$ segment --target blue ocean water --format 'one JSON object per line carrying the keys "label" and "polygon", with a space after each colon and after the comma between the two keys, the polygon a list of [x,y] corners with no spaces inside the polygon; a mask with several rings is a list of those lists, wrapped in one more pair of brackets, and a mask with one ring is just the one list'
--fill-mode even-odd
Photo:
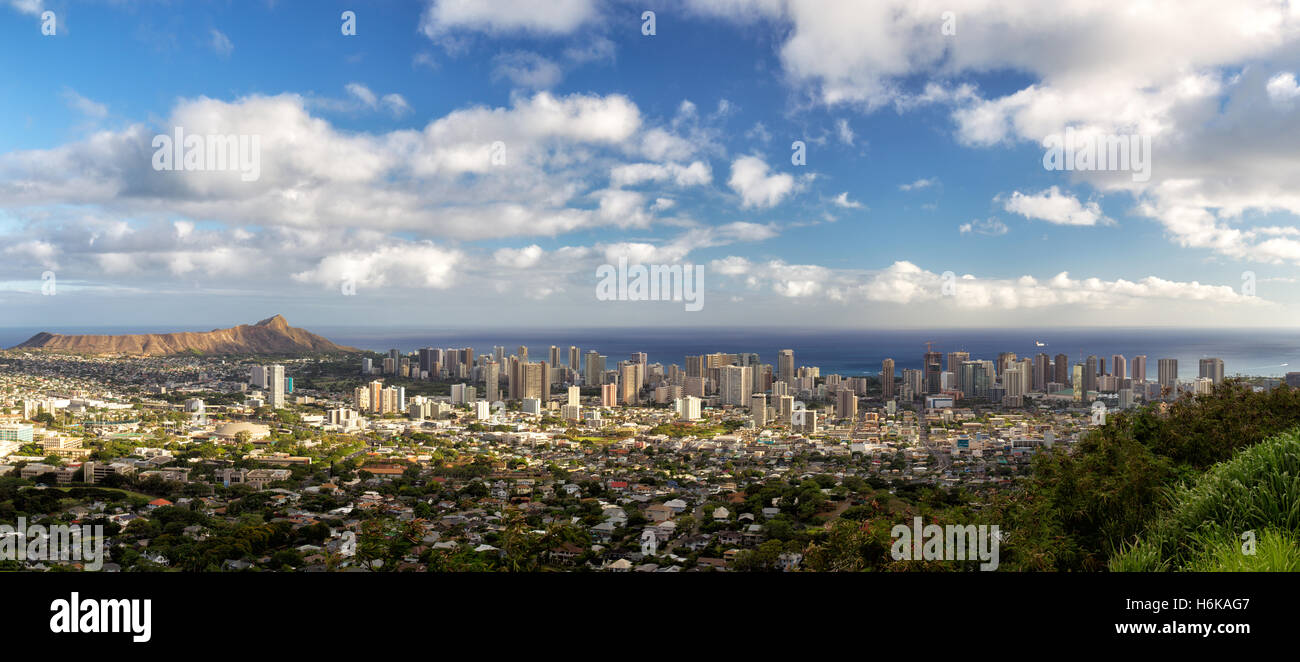
{"label": "blue ocean water", "polygon": [[[1022,358],[1040,353],[1068,355],[1072,363],[1094,354],[1110,363],[1110,356],[1119,353],[1128,359],[1144,353],[1148,358],[1148,379],[1155,379],[1158,358],[1178,358],[1180,378],[1189,379],[1198,375],[1200,358],[1221,357],[1227,375],[1281,376],[1290,371],[1300,371],[1300,331],[1285,329],[1183,329],[1179,328],[1083,329],[1055,329],[827,330],[707,328],[675,329],[387,329],[319,326],[308,329],[340,344],[381,352],[394,348],[406,353],[422,347],[472,347],[480,354],[490,353],[494,345],[505,346],[508,355],[516,352],[519,345],[528,346],[531,359],[546,359],[551,344],[561,347],[561,361],[566,363],[568,346],[577,345],[583,354],[592,348],[607,356],[611,366],[635,352],[647,352],[650,362],[684,365],[684,356],[720,352],[751,352],[759,354],[761,362],[775,364],[778,350],[794,349],[796,365],[819,365],[822,374],[877,375],[883,358],[894,358],[897,370],[921,367],[926,341],[933,341],[935,352],[967,351],[976,359],[995,359],[1000,352],[1014,352]],[[161,333],[171,331],[205,331],[211,328],[56,328],[0,327],[0,346],[10,347],[43,330],[59,333]]]}

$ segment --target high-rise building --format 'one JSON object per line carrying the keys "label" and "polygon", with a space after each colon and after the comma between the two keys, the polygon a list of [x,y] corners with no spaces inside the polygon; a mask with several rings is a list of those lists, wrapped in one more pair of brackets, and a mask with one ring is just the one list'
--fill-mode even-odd
{"label": "high-rise building", "polygon": [[1054,361],[1055,381],[1063,385],[1071,383],[1071,367],[1069,363],[1069,357],[1065,354],[1057,354]]}
{"label": "high-rise building", "polygon": [[580,354],[578,346],[570,346],[569,351],[569,355],[568,366],[570,369],[576,376],[580,371]]}
{"label": "high-rise building", "polygon": [[683,388],[684,394],[701,398],[704,396],[705,386],[705,378],[697,376],[690,376],[685,378]]}
{"label": "high-rise building", "polygon": [[924,393],[924,372],[920,370],[904,368],[903,373],[903,385],[905,389],[904,393],[902,394],[905,399],[915,399]]}
{"label": "high-rise building", "polygon": [[1132,380],[1136,382],[1145,382],[1147,379],[1147,359],[1146,355],[1138,355],[1133,358],[1130,372]]}
{"label": "high-rise building", "polygon": [[1003,376],[1003,386],[1005,393],[1005,397],[1012,398],[1023,396],[1026,392],[1025,388],[1024,371],[1019,369],[1007,369]]}
{"label": "high-rise building", "polygon": [[618,405],[618,385],[613,383],[601,385],[601,403],[603,407],[613,407]]}
{"label": "high-rise building", "polygon": [[637,403],[640,384],[639,373],[638,369],[640,364],[629,362],[624,362],[620,369],[620,400],[623,405],[633,405]]}
{"label": "high-rise building", "polygon": [[251,368],[249,381],[250,385],[263,389],[268,388],[268,379],[266,367],[258,365]]}
{"label": "high-rise building", "polygon": [[836,410],[838,417],[855,421],[857,417],[857,397],[851,389],[845,388],[837,392]]}
{"label": "high-rise building", "polygon": [[551,368],[558,368],[560,364],[560,348],[552,344],[549,349],[549,363]]}
{"label": "high-rise building", "polygon": [[1017,362],[1017,354],[1014,352],[1001,352],[998,356],[996,364],[996,369],[997,375],[1003,375],[1011,366]]}
{"label": "high-rise building", "polygon": [[760,429],[765,426],[767,419],[767,404],[766,395],[762,393],[755,393],[751,395],[750,407],[751,411],[751,416],[755,428]]}
{"label": "high-rise building", "polygon": [[589,386],[601,386],[604,382],[604,378],[606,357],[593,350],[586,355],[584,383]]}
{"label": "high-rise building", "polygon": [[499,391],[500,381],[500,365],[494,360],[490,360],[484,364],[483,374],[485,385],[486,398],[489,403],[494,403],[500,401],[500,395]]}
{"label": "high-rise building", "polygon": [[970,356],[969,352],[963,351],[949,352],[947,356],[946,371],[959,374],[962,363],[969,360]]}
{"label": "high-rise building", "polygon": [[[381,380],[374,380],[368,384],[368,394],[366,400],[370,412],[378,414],[388,413],[384,408],[385,401],[384,394],[385,389]],[[360,403],[358,405],[360,409]]]}
{"label": "high-rise building", "polygon": [[1037,393],[1045,390],[1047,383],[1052,382],[1055,376],[1051,369],[1051,360],[1048,354],[1040,352],[1034,358],[1033,374],[1031,380],[1030,388]]}
{"label": "high-rise building", "polygon": [[1112,356],[1112,374],[1118,379],[1122,379],[1126,377],[1126,358],[1122,355],[1117,354]]}
{"label": "high-rise building", "polygon": [[995,374],[995,362],[985,360],[963,361],[960,376],[961,391],[964,397],[971,398],[989,398]]}
{"label": "high-rise building", "polygon": [[1169,394],[1176,394],[1178,377],[1178,363],[1176,359],[1158,359],[1158,384],[1163,389],[1169,389]]}
{"label": "high-rise building", "polygon": [[923,387],[925,392],[930,394],[939,393],[941,389],[942,357],[941,352],[927,351],[924,355],[923,363],[924,379]]}
{"label": "high-rise building", "polygon": [[677,412],[681,420],[696,420],[700,418],[701,400],[693,396],[686,396],[676,402]]}
{"label": "high-rise building", "polygon": [[284,367],[280,365],[273,365],[266,368],[270,394],[269,403],[273,409],[282,409],[285,405],[285,382]]}
{"label": "high-rise building", "polygon": [[749,404],[753,388],[753,384],[750,367],[744,366],[729,365],[720,368],[720,392],[722,403],[727,405],[744,406]]}
{"label": "high-rise building", "polygon": [[1099,371],[1098,364],[1098,358],[1094,355],[1089,355],[1086,360],[1083,375],[1083,391],[1085,395],[1089,392],[1098,391],[1097,380],[1097,376]]}
{"label": "high-rise building", "polygon": [[549,400],[549,383],[547,382],[549,366],[543,362],[518,362],[513,371],[516,375],[513,398],[518,399],[532,398],[544,401]]}
{"label": "high-rise building", "polygon": [[777,398],[778,409],[781,422],[786,423],[790,423],[793,415],[794,407],[794,396],[784,395]]}
{"label": "high-rise building", "polygon": [[685,356],[685,377],[703,377],[705,373],[706,356]]}
{"label": "high-rise building", "polygon": [[882,393],[882,398],[886,400],[893,399],[895,392],[895,361],[891,358],[883,359],[882,366],[882,370],[880,374]]}
{"label": "high-rise building", "polygon": [[1086,367],[1081,363],[1076,363],[1073,367],[1072,371],[1073,373],[1071,381],[1073,388],[1075,401],[1080,402],[1084,400],[1086,394],[1084,386],[1085,382],[1084,372]]}
{"label": "high-rise building", "polygon": [[792,349],[783,349],[778,352],[778,372],[777,376],[780,381],[784,381],[788,384],[793,382],[795,374],[794,354]]}
{"label": "high-rise building", "polygon": [[1218,358],[1201,358],[1199,365],[1199,377],[1210,379],[1212,384],[1215,385],[1222,383],[1224,379],[1224,363],[1222,359]]}

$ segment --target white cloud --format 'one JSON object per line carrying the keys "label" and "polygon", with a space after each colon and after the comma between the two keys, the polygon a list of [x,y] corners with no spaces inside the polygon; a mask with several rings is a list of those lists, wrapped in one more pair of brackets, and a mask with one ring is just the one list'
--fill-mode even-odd
{"label": "white cloud", "polygon": [[[816,102],[871,111],[890,103],[902,111],[932,103],[951,104],[956,140],[970,146],[994,146],[1033,143],[1071,127],[1083,133],[1145,136],[1153,143],[1154,173],[1149,182],[1134,183],[1125,172],[1075,172],[1072,176],[1104,193],[1125,192],[1135,197],[1139,212],[1159,222],[1174,243],[1242,260],[1296,262],[1299,246],[1290,239],[1263,236],[1248,224],[1253,215],[1284,213],[1300,217],[1300,163],[1292,157],[1300,148],[1300,114],[1284,111],[1300,92],[1294,80],[1295,45],[1300,37],[1300,13],[1295,4],[1270,0],[1150,2],[1117,13],[1109,0],[1062,0],[1051,13],[1032,0],[951,0],[940,9],[957,14],[959,37],[944,37],[938,28],[940,7],[906,0],[831,4],[817,0],[687,0],[693,11],[723,17],[748,29],[756,20],[775,24],[784,37],[778,49],[786,80]],[[988,96],[962,78],[1014,71],[1029,81],[1020,87]],[[921,94],[914,92],[917,77],[929,80]]]}
{"label": "white cloud", "polygon": [[576,64],[583,64],[593,62],[612,62],[615,57],[615,44],[607,38],[596,36],[580,44],[566,48],[564,52],[565,58]]}
{"label": "white cloud", "polygon": [[640,163],[620,165],[612,169],[610,175],[611,186],[617,187],[638,185],[647,182],[656,182],[671,181],[677,186],[683,187],[709,185],[713,179],[709,165],[702,161],[695,161],[686,166],[675,163],[660,164],[648,163]]}
{"label": "white cloud", "polygon": [[12,260],[22,263],[33,263],[47,269],[58,269],[57,257],[61,251],[59,247],[47,241],[24,241],[6,247],[3,252]]}
{"label": "white cloud", "polygon": [[382,96],[381,103],[395,116],[401,116],[411,112],[411,108],[409,104],[402,95],[395,93],[390,93]]}
{"label": "white cloud", "polygon": [[839,119],[836,124],[838,138],[842,143],[850,146],[854,145],[855,135],[847,120],[845,119]]}
{"label": "white cloud", "polygon": [[852,209],[862,208],[864,206],[859,202],[848,199],[848,192],[843,192],[833,199],[833,203],[838,207]]}
{"label": "white cloud", "polygon": [[903,191],[908,191],[919,190],[931,187],[937,182],[933,179],[921,178],[909,183],[899,185],[899,189]]}
{"label": "white cloud", "polygon": [[[366,86],[360,83],[353,82],[346,85],[345,89],[350,96],[365,109],[374,110],[384,108],[395,117],[399,117],[408,113],[412,110],[408,102],[402,95],[395,93],[390,93],[380,97]],[[343,109],[340,105],[339,109]]]}
{"label": "white cloud", "polygon": [[346,85],[345,90],[359,101],[365,106],[372,109],[378,107],[378,98],[369,88],[362,84],[353,82]]}
{"label": "white cloud", "polygon": [[523,269],[532,267],[539,263],[545,252],[539,246],[535,244],[520,249],[504,248],[498,249],[493,255],[494,262],[502,266],[518,269]]}
{"label": "white cloud", "polygon": [[[979,278],[968,274],[954,277],[949,282],[943,274],[928,271],[908,261],[898,261],[883,269],[872,271],[835,270],[816,265],[791,265],[779,260],[755,263],[740,257],[732,256],[710,263],[715,273],[745,280],[751,288],[767,288],[780,297],[811,297],[850,304],[863,301],[902,305],[923,304],[930,306],[939,305],[958,310],[993,310],[1039,309],[1056,306],[1093,309],[1132,308],[1162,301],[1177,305],[1190,302],[1250,306],[1271,305],[1259,298],[1240,294],[1232,286],[1173,281],[1151,276],[1135,281],[1120,279],[1109,281],[1093,278],[1077,280],[1062,272],[1043,282],[1029,275],[1011,279]],[[945,295],[945,284],[951,282],[952,295]]]}
{"label": "white cloud", "polygon": [[[0,209],[17,210],[51,205],[86,205],[128,218],[166,214],[230,224],[308,228],[363,227],[387,231],[413,231],[429,237],[477,238],[555,234],[600,225],[644,225],[650,219],[643,209],[631,218],[616,218],[615,211],[635,211],[636,198],[606,194],[601,210],[588,209],[593,184],[603,179],[622,159],[641,150],[645,127],[638,108],[624,96],[538,94],[513,98],[511,107],[468,107],[429,122],[422,130],[397,130],[385,133],[343,132],[307,111],[308,102],[298,95],[252,96],[232,101],[204,98],[181,100],[161,126],[132,125],[120,131],[106,131],[53,149],[10,152],[0,156]],[[153,137],[179,126],[189,134],[260,135],[260,179],[242,182],[238,172],[154,171],[151,166]],[[402,108],[400,101],[379,99],[361,84],[349,86],[350,102]],[[675,173],[684,186],[706,180],[708,167],[701,161]],[[500,165],[494,165],[494,145],[502,146]],[[671,141],[672,132],[653,126]]]}
{"label": "white cloud", "polygon": [[983,220],[975,219],[958,227],[961,234],[966,234],[973,233],[994,236],[1005,235],[1009,230],[1007,226],[996,218],[990,218]]}
{"label": "white cloud", "polygon": [[407,245],[386,245],[367,251],[351,251],[334,254],[323,258],[314,268],[293,274],[292,278],[298,282],[317,283],[329,287],[340,288],[345,281],[350,281],[358,287],[392,287],[445,289],[453,283],[457,265],[463,257],[459,251],[439,247],[430,242],[420,242]]}
{"label": "white cloud", "polygon": [[543,3],[532,0],[431,0],[421,19],[420,31],[431,38],[436,38],[450,31],[459,29],[479,31],[495,34],[517,32],[558,35],[570,33],[579,27],[597,18],[598,14],[593,0],[549,0]]}
{"label": "white cloud", "polygon": [[1043,220],[1056,225],[1079,226],[1111,225],[1114,221],[1103,214],[1098,203],[1091,201],[1085,204],[1069,194],[1061,193],[1058,187],[1054,186],[1042,193],[1026,195],[1016,190],[1004,204],[1004,209],[1009,212],[1016,213],[1031,219]]}
{"label": "white cloud", "polygon": [[81,95],[69,88],[65,88],[63,95],[69,106],[85,116],[98,119],[107,116],[108,110],[106,105],[102,103],[96,102]]}
{"label": "white cloud", "polygon": [[21,13],[32,15],[38,15],[42,13],[44,5],[42,0],[8,0],[7,4],[16,10]]}
{"label": "white cloud", "polygon": [[223,57],[229,56],[234,51],[234,46],[230,39],[225,34],[218,30],[214,29],[211,32],[211,47],[215,53]]}
{"label": "white cloud", "polygon": [[1292,72],[1281,72],[1268,80],[1266,87],[1267,94],[1274,103],[1283,104],[1290,102],[1300,95],[1300,87],[1297,83],[1295,76]]}
{"label": "white cloud", "polygon": [[744,156],[733,161],[731,168],[731,176],[728,182],[729,187],[741,196],[743,208],[757,207],[761,208],[774,207],[795,190],[795,178],[787,173],[769,174],[769,167],[761,158],[754,156]]}
{"label": "white cloud", "polygon": [[560,66],[551,60],[536,53],[525,51],[516,51],[500,54],[493,59],[492,80],[507,80],[517,87],[528,89],[547,89],[553,87],[559,83],[563,75]]}

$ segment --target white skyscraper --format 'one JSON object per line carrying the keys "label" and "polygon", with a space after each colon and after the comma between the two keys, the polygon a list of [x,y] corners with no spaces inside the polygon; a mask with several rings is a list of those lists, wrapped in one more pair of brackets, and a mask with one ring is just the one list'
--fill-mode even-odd
{"label": "white skyscraper", "polygon": [[279,409],[285,407],[285,384],[284,367],[280,365],[272,365],[265,369],[266,378],[269,383],[270,394],[269,403],[273,409]]}
{"label": "white skyscraper", "polygon": [[700,416],[701,399],[693,396],[686,396],[675,402],[675,407],[680,419],[688,421],[693,420],[698,420]]}
{"label": "white skyscraper", "polygon": [[720,390],[723,404],[739,406],[749,406],[753,386],[750,367],[744,367],[731,365],[722,367],[720,373]]}

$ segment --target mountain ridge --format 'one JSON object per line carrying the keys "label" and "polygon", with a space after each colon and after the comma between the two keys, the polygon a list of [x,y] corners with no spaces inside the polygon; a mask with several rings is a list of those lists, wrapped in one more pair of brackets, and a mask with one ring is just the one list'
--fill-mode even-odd
{"label": "mountain ridge", "polygon": [[92,354],[121,354],[147,356],[165,356],[191,353],[210,354],[300,354],[360,352],[355,348],[342,346],[303,329],[292,327],[282,315],[278,314],[258,322],[204,332],[180,332],[156,334],[94,335],[68,335],[40,332],[10,349],[25,349]]}

